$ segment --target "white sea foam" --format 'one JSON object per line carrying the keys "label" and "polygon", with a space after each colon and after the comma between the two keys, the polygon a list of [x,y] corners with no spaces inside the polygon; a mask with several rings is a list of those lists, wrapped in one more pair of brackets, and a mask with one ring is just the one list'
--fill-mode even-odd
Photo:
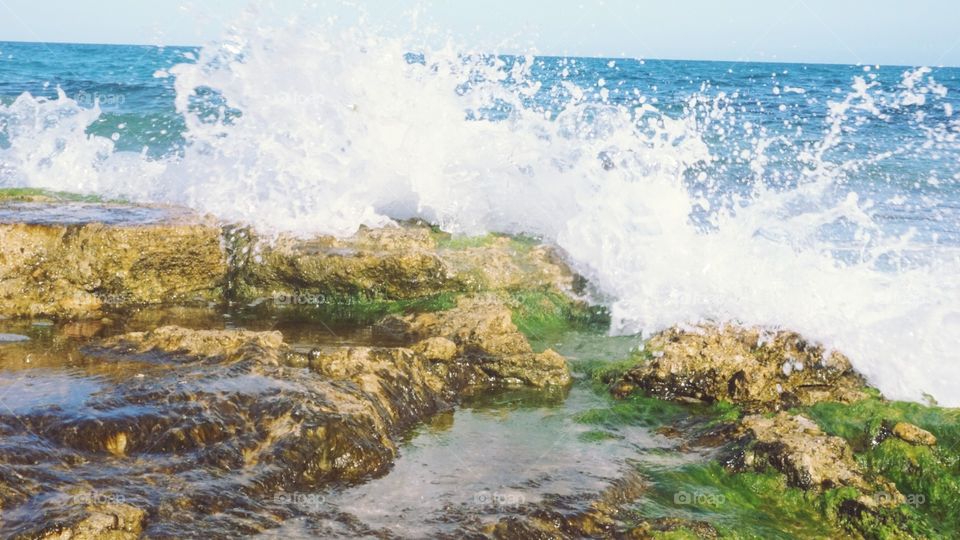
{"label": "white sea foam", "polygon": [[[504,60],[459,55],[455,46],[424,50],[422,62],[404,62],[404,53],[417,49],[411,41],[340,26],[289,26],[273,28],[242,20],[222,42],[203,48],[197,62],[168,70],[176,79],[177,107],[189,126],[184,155],[162,159],[115,151],[113,141],[83,134],[100,110],[81,108],[65,96],[49,101],[25,95],[1,110],[11,148],[0,150],[0,184],[89,192],[184,205],[273,232],[351,234],[359,225],[384,226],[391,218],[422,217],[458,233],[494,231],[533,233],[560,246],[612,307],[614,333],[650,333],[671,325],[712,320],[787,327],[850,355],[858,369],[891,398],[920,400],[925,392],[945,404],[960,406],[960,264],[954,255],[882,232],[870,217],[871,203],[837,181],[857,165],[830,162],[825,156],[844,141],[856,116],[882,117],[869,78],[856,78],[848,94],[832,104],[824,137],[801,152],[806,171],[795,189],[777,192],[758,182],[751,195],[739,200],[709,195],[715,179],[701,177],[696,191],[683,183],[690,167],[713,160],[704,138],[708,128],[731,120],[717,97],[691,105],[706,114],[663,115],[643,97],[630,107],[585,99],[601,90],[565,82],[560,91],[566,104],[555,113],[525,106],[524,99],[542,89],[528,74],[533,59]],[[927,71],[908,72],[897,107],[910,109],[946,90],[932,84]],[[751,149],[743,151],[758,178],[768,169],[768,148],[774,141],[759,134]],[[498,122],[470,119],[471,114],[496,104],[508,104],[513,111]],[[824,236],[824,229],[842,223],[856,231],[841,244]],[[220,107],[197,107],[197,94],[212,89],[223,99]],[[929,253],[922,263],[902,264],[902,253],[921,249]],[[710,215],[705,227],[690,220],[694,210]],[[940,131],[938,144],[957,144]]]}

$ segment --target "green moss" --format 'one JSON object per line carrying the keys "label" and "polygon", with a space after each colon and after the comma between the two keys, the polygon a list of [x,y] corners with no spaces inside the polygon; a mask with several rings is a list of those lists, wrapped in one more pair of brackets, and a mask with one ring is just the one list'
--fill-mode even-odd
{"label": "green moss", "polygon": [[302,295],[297,298],[310,300],[289,305],[279,305],[274,301],[269,299],[257,306],[252,306],[252,313],[272,312],[286,319],[301,320],[335,321],[339,324],[362,325],[372,324],[389,315],[442,311],[455,307],[457,294],[452,292],[444,292],[436,295],[400,300],[387,300],[357,296]]}
{"label": "green moss", "polygon": [[456,250],[461,250],[474,248],[491,247],[498,239],[507,238],[510,242],[510,248],[514,251],[520,253],[527,253],[542,243],[539,239],[525,235],[510,235],[498,233],[490,233],[476,236],[454,235],[443,231],[435,226],[431,226],[431,233],[439,249]]}
{"label": "green moss", "polygon": [[509,303],[513,313],[513,321],[520,331],[534,344],[556,341],[558,337],[573,330],[583,330],[604,331],[609,325],[609,316],[605,309],[578,302],[561,293],[548,289],[538,290],[514,291],[510,293]]}
{"label": "green moss", "polygon": [[788,487],[783,476],[775,473],[731,473],[716,462],[671,469],[652,468],[644,472],[651,478],[652,490],[635,511],[638,516],[649,519],[665,517],[701,520],[713,524],[724,538],[837,538],[845,536],[839,527],[825,520],[818,497],[798,489]]}
{"label": "green moss", "polygon": [[577,421],[586,424],[605,427],[611,429],[616,429],[626,426],[640,426],[653,427],[672,424],[690,415],[689,411],[681,405],[637,394],[622,400],[616,400],[610,399],[608,406],[584,411],[576,416]]}
{"label": "green moss", "polygon": [[608,385],[619,379],[628,371],[647,358],[648,354],[641,352],[636,355],[626,359],[617,361],[597,360],[586,360],[571,363],[573,370],[584,375],[593,382],[597,384]]}
{"label": "green moss", "polygon": [[960,409],[949,409],[912,403],[886,401],[876,396],[852,404],[830,403],[822,403],[802,410],[820,425],[828,433],[846,438],[857,450],[864,450],[870,447],[881,430],[884,423],[908,422],[928,430],[937,437],[941,447],[960,449]]}
{"label": "green moss", "polygon": [[65,192],[59,192],[36,188],[2,188],[0,191],[0,202],[10,201],[19,202],[46,201],[90,202],[106,202],[101,198],[94,195],[82,195]]}
{"label": "green moss", "polygon": [[656,531],[652,532],[652,538],[658,540],[699,540],[701,537],[694,532],[686,529],[681,528],[669,531]]}
{"label": "green moss", "polygon": [[[907,504],[897,509],[898,515],[888,519],[900,523],[900,528],[911,532],[916,536],[950,538],[960,529],[960,453],[960,410],[926,406],[914,403],[890,402],[875,396],[853,404],[823,403],[807,408],[804,412],[813,419],[827,432],[847,439],[857,451],[856,458],[868,475],[885,478],[895,483],[898,489],[907,498]],[[915,446],[890,436],[884,428],[900,421],[911,423],[929,431],[938,437],[938,443],[935,447]],[[875,525],[878,537],[889,525],[881,521]]]}
{"label": "green moss", "polygon": [[488,234],[476,236],[469,236],[453,235],[436,229],[432,229],[432,235],[437,243],[438,249],[458,250],[491,246],[500,235]]}

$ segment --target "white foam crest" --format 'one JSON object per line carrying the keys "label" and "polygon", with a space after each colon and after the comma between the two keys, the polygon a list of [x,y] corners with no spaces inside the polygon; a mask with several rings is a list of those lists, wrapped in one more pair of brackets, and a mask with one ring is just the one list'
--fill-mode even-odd
{"label": "white foam crest", "polygon": [[[878,99],[871,81],[857,77],[849,94],[831,106],[825,136],[799,155],[805,171],[794,190],[772,190],[758,181],[749,199],[716,200],[691,194],[683,179],[691,167],[713,161],[703,137],[710,123],[731,121],[719,98],[690,101],[688,114],[672,119],[642,99],[629,106],[586,99],[604,88],[581,88],[566,80],[555,92],[566,102],[555,112],[525,105],[525,99],[543,89],[529,75],[532,58],[511,60],[458,54],[455,45],[419,50],[409,41],[336,25],[268,27],[242,20],[226,39],[201,51],[197,62],[168,70],[176,79],[177,107],[189,126],[184,154],[159,160],[114,151],[111,141],[82,133],[100,111],[82,109],[62,95],[55,101],[24,96],[1,110],[12,146],[0,150],[0,183],[125,196],[132,199],[182,204],[270,232],[351,234],[361,225],[382,226],[393,218],[422,217],[455,232],[503,231],[538,235],[559,245],[611,303],[615,333],[651,333],[672,325],[712,320],[790,328],[851,356],[856,367],[891,398],[920,400],[926,392],[947,405],[960,405],[960,263],[946,255],[895,270],[880,267],[913,245],[909,237],[886,236],[871,219],[871,203],[843,186],[841,178],[862,164],[830,162],[826,156],[846,139],[861,115],[884,118],[884,106],[915,107],[942,92],[924,72],[908,72],[897,101]],[[752,173],[758,180],[767,174],[772,137],[759,136],[750,151]],[[842,244],[824,238],[823,230],[841,223],[857,231]],[[710,210],[709,231],[690,221],[695,207]],[[497,121],[475,119],[491,106],[510,111]],[[955,135],[940,129],[935,144],[956,144]],[[421,63],[403,60],[410,50],[423,51]],[[700,188],[708,188],[716,179],[702,178]]]}

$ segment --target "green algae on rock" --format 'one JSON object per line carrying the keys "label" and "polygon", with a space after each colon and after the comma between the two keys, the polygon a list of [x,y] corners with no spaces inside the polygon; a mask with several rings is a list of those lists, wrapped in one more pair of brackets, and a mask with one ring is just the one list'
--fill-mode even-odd
{"label": "green algae on rock", "polygon": [[853,369],[848,359],[837,351],[827,352],[822,346],[810,343],[797,334],[783,331],[775,332],[731,326],[721,327],[705,327],[691,331],[674,328],[654,336],[646,343],[652,358],[626,373],[614,388],[615,394],[625,395],[638,388],[667,399],[692,399],[706,401],[728,401],[751,411],[769,411],[826,401],[850,402],[864,397],[865,382]]}

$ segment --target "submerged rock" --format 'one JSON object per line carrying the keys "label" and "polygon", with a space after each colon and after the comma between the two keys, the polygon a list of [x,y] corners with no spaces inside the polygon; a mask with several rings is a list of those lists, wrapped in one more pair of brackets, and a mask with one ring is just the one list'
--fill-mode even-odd
{"label": "submerged rock", "polygon": [[219,227],[196,222],[129,226],[94,223],[65,225],[49,224],[0,223],[0,314],[11,316],[46,316],[69,318],[90,316],[102,310],[139,305],[217,300],[226,271],[226,263],[221,249]]}
{"label": "submerged rock", "polygon": [[627,372],[614,388],[615,394],[624,395],[638,388],[665,399],[693,399],[711,402],[722,400],[743,406],[746,410],[769,411],[826,401],[852,402],[865,397],[863,379],[854,372],[848,358],[835,351],[829,351],[791,332],[769,332],[732,326],[720,327],[703,327],[694,331],[671,329],[655,336],[646,344],[654,358]]}
{"label": "submerged rock", "polygon": [[76,514],[72,523],[50,527],[54,530],[46,530],[38,533],[35,537],[45,540],[134,540],[141,537],[142,523],[146,514],[143,510],[127,504],[114,503],[89,506]]}
{"label": "submerged rock", "polygon": [[[481,355],[467,353],[469,340],[460,341],[426,332],[410,347],[323,346],[307,352],[287,346],[279,332],[254,332],[239,330],[193,330],[168,325],[148,332],[132,332],[103,340],[85,353],[99,359],[141,363],[148,376],[124,379],[88,397],[80,411],[40,408],[15,415],[0,413],[0,434],[25,433],[39,442],[40,455],[15,457],[32,465],[7,472],[5,467],[25,441],[8,438],[10,455],[0,454],[0,480],[10,474],[19,475],[19,488],[8,493],[0,490],[4,507],[26,505],[49,489],[70,489],[69,475],[27,481],[51,467],[89,468],[93,478],[100,478],[99,470],[123,469],[124,493],[137,493],[139,483],[149,481],[151,493],[176,498],[146,503],[152,519],[189,528],[189,519],[225,511],[224,519],[234,520],[271,494],[282,492],[311,492],[330,484],[355,483],[386,472],[396,457],[398,440],[417,422],[454,406],[463,395],[528,379],[531,386],[570,380],[564,359],[554,353],[535,355],[522,337],[489,341],[476,336],[480,343],[512,343],[514,348],[494,347]],[[451,330],[460,314],[435,313]],[[548,363],[538,369],[525,363],[547,358]],[[508,331],[512,327],[502,322],[488,325]],[[271,524],[249,524],[254,532]],[[227,493],[209,494],[209,485]],[[257,516],[274,515],[259,508]],[[94,521],[106,523],[106,517],[98,515]],[[10,528],[28,526],[14,521]]]}

